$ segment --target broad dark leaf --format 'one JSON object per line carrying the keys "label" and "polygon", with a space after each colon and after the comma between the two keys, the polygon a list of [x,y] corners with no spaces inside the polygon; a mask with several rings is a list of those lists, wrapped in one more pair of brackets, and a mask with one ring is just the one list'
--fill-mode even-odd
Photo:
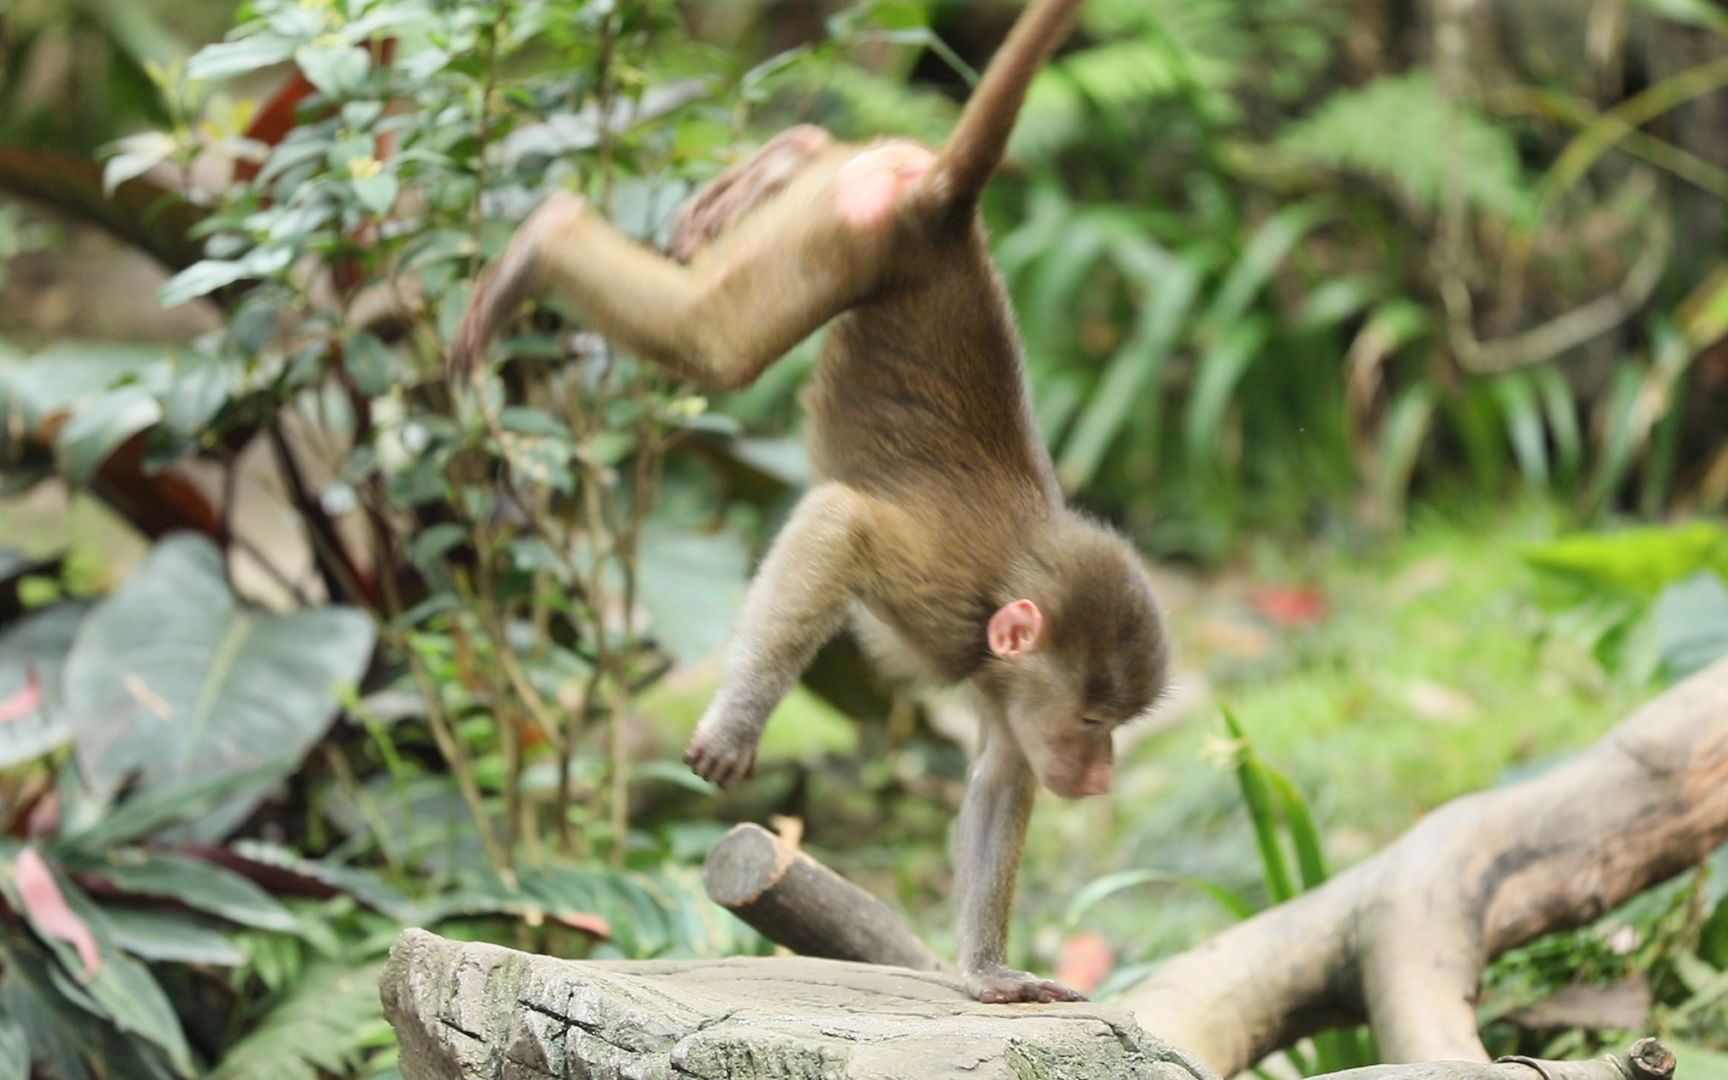
{"label": "broad dark leaf", "polygon": [[124,950],[147,961],[167,961],[198,965],[234,967],[246,962],[246,953],[232,942],[227,935],[197,916],[183,911],[113,906],[101,909],[116,944]]}
{"label": "broad dark leaf", "polygon": [[0,1080],[30,1080],[30,1048],[23,1028],[15,1019],[0,1015]]}
{"label": "broad dark leaf", "polygon": [[[133,775],[142,793],[161,793],[230,774],[296,764],[327,730],[337,711],[337,687],[356,682],[367,666],[373,646],[373,624],[360,612],[337,607],[278,616],[243,608],[229,590],[217,548],[203,537],[180,533],[161,541],[126,586],[92,612],[79,631],[65,674],[66,701],[84,777],[98,797],[110,797]],[[209,841],[226,836],[266,795],[265,789],[238,793],[184,829],[189,838]]]}
{"label": "broad dark leaf", "polygon": [[[0,768],[31,760],[71,739],[71,731],[62,702],[61,673],[77,629],[88,607],[83,604],[61,604],[31,615],[0,636]],[[8,701],[17,709],[33,695],[33,708],[24,713],[7,710]]]}
{"label": "broad dark leaf", "polygon": [[102,859],[86,859],[71,863],[77,869],[99,875],[124,893],[175,900],[188,907],[260,929],[291,932],[299,925],[292,913],[262,888],[241,875],[191,856],[162,852],[121,851]]}
{"label": "broad dark leaf", "polygon": [[638,596],[653,618],[652,635],[678,661],[694,663],[714,654],[723,646],[743,597],[749,557],[736,535],[683,533],[658,530],[645,533],[639,548]]}
{"label": "broad dark leaf", "polygon": [[113,452],[129,439],[160,422],[162,412],[155,396],[143,387],[128,385],[111,390],[78,409],[61,428],[55,440],[56,455],[61,469],[71,483],[80,487],[86,485],[97,470]]}

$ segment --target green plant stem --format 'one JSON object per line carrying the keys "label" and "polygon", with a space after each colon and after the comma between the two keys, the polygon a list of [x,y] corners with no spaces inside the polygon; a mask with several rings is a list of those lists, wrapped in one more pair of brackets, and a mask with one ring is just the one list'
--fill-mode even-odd
{"label": "green plant stem", "polygon": [[428,723],[441,755],[450,768],[461,795],[471,815],[484,850],[495,871],[510,889],[516,888],[517,880],[508,855],[502,848],[491,826],[469,757],[443,708],[438,684],[413,648],[411,642],[405,650],[411,670],[419,686],[428,711]]}

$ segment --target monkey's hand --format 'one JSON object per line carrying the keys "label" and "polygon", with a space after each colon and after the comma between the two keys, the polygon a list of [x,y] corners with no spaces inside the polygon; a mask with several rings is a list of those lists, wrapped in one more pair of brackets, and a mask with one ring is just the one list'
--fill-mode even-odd
{"label": "monkey's hand", "polygon": [[682,758],[697,775],[723,788],[750,777],[754,772],[759,736],[756,732],[739,732],[723,724],[700,723]]}
{"label": "monkey's hand", "polygon": [[967,990],[975,1000],[984,1003],[1049,1003],[1086,1001],[1085,996],[1057,982],[1038,978],[1030,973],[1001,966],[994,966],[983,970],[965,973],[965,983]]}

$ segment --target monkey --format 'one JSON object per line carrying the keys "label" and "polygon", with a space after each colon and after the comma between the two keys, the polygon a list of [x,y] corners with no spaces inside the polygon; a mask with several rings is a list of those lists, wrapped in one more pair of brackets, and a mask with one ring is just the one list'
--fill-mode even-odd
{"label": "monkey", "polygon": [[892,671],[964,688],[979,715],[983,737],[957,820],[955,883],[959,972],[971,997],[987,1003],[1083,1001],[1079,992],[1005,964],[1007,929],[1030,812],[1040,783],[1062,798],[1105,794],[1112,784],[1112,730],[1150,709],[1165,685],[1168,652],[1160,610],[1143,563],[1123,536],[1067,507],[1033,417],[1021,348],[1002,280],[991,262],[977,204],[999,164],[1030,79],[1069,28],[1081,0],[1038,0],[1019,18],[939,151],[897,136],[850,145],[809,124],[789,129],[699,193],[675,218],[668,257],[623,236],[574,194],[555,194],[534,211],[477,281],[450,356],[457,374],[471,373],[500,324],[527,298],[556,295],[617,346],[712,388],[741,389],[813,331],[828,326],[821,358],[802,393],[815,483],[788,514],[745,593],[717,689],[684,754],[695,773],[723,787],[751,776],[764,724],[820,647],[849,621],[877,661]]}

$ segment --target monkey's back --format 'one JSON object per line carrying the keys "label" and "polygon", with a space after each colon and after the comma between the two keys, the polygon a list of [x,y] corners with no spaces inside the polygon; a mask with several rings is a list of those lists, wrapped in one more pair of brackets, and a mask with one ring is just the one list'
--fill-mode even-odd
{"label": "monkey's back", "polygon": [[882,588],[859,597],[873,616],[942,682],[968,677],[985,656],[981,627],[1001,602],[1006,572],[1018,557],[1024,539],[1061,504],[1050,458],[1037,435],[1019,347],[1001,282],[988,261],[980,233],[960,251],[947,250],[933,272],[854,308],[832,324],[821,361],[804,392],[811,459],[817,476],[864,492],[899,520],[893,550],[876,550]]}
{"label": "monkey's back", "polygon": [[975,226],[964,240],[931,248],[932,268],[845,313],[831,325],[821,361],[804,393],[812,461],[818,474],[892,501],[933,498],[960,518],[1045,511],[1060,499],[1050,458],[1036,432],[1020,349],[1003,286],[987,256],[981,231]]}

